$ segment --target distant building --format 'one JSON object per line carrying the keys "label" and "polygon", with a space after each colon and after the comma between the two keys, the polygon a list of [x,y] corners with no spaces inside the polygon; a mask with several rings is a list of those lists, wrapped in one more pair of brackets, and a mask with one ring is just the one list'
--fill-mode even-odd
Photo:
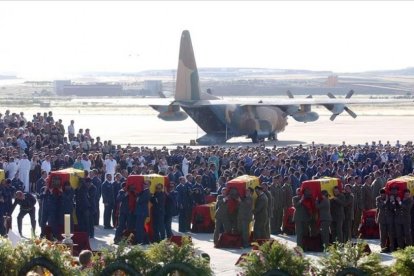
{"label": "distant building", "polygon": [[57,95],[62,95],[63,93],[63,88],[64,86],[68,86],[72,84],[71,81],[72,80],[55,80],[54,82],[53,80],[53,85],[54,93]]}
{"label": "distant building", "polygon": [[63,86],[62,93],[57,95],[72,96],[90,97],[101,96],[119,96],[123,94],[123,89],[121,85],[108,84],[102,83],[97,84],[77,85],[67,85]]}
{"label": "distant building", "polygon": [[330,77],[329,75],[326,83],[328,88],[329,87],[336,87],[338,84],[338,76],[336,75],[330,75]]}
{"label": "distant building", "polygon": [[144,83],[144,89],[146,96],[158,96],[160,92],[162,92],[163,89],[162,82],[161,80],[145,80]]}

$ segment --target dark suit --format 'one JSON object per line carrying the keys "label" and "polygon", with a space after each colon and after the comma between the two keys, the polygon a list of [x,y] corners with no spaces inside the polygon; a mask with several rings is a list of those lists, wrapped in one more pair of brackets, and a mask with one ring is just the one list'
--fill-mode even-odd
{"label": "dark suit", "polygon": [[265,193],[262,193],[261,195],[257,197],[255,204],[255,207],[253,211],[254,216],[255,220],[254,223],[254,238],[257,239],[267,239],[271,238],[267,235],[268,231],[264,228],[269,226],[266,223],[268,219],[268,199]]}

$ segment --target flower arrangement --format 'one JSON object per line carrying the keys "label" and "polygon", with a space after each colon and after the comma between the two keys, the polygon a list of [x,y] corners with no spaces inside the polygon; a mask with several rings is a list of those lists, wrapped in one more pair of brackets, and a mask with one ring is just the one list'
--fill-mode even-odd
{"label": "flower arrangement", "polygon": [[285,245],[277,241],[268,241],[259,246],[258,244],[253,244],[258,247],[258,250],[254,250],[247,254],[244,259],[240,264],[244,270],[240,275],[251,276],[256,276],[263,275],[267,272],[277,269],[289,275],[304,275],[310,271],[310,263],[307,259],[303,257],[303,254],[300,248],[290,249]]}
{"label": "flower arrangement", "polygon": [[[72,256],[69,248],[62,244],[58,244],[47,240],[34,239],[21,242],[14,248],[9,241],[2,238],[0,242],[1,251],[0,249],[0,275],[18,275],[21,270],[28,264],[32,263],[34,259],[39,258],[45,261],[49,261],[52,265],[58,269],[63,276],[80,275],[77,264]],[[44,274],[46,273],[46,269],[37,266],[33,269]]]}
{"label": "flower arrangement", "polygon": [[190,238],[188,237],[183,237],[181,246],[179,246],[174,243],[167,240],[164,240],[158,243],[151,245],[148,250],[147,253],[149,260],[156,264],[161,263],[165,265],[173,263],[178,263],[186,265],[190,267],[200,276],[208,276],[213,274],[208,260],[200,256],[198,256]]}

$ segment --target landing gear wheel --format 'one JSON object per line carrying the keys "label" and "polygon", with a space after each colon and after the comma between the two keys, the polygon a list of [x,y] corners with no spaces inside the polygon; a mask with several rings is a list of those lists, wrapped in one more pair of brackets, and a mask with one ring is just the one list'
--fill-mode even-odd
{"label": "landing gear wheel", "polygon": [[258,143],[259,142],[258,137],[257,131],[256,131],[251,135],[252,143]]}

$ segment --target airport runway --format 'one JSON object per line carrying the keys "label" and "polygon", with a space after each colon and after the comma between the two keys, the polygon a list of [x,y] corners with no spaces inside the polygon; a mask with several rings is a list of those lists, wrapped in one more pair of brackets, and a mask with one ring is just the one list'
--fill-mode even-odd
{"label": "airport runway", "polygon": [[[53,107],[47,108],[31,107],[23,108],[28,119],[35,113],[40,112],[53,111],[54,119],[62,119],[66,129],[71,119],[75,119],[75,128],[90,128],[93,137],[100,136],[102,140],[112,140],[114,144],[152,145],[156,146],[185,144],[189,144],[190,140],[200,137],[205,134],[190,118],[177,122],[167,122],[157,118],[157,112],[148,107],[94,107],[87,106],[74,108]],[[314,110],[321,114],[319,120],[311,123],[300,123],[289,117],[287,126],[284,132],[278,134],[279,141],[275,145],[280,146],[315,143],[334,144],[340,144],[344,141],[349,144],[361,144],[368,142],[381,140],[383,142],[390,141],[393,145],[398,139],[402,143],[413,140],[414,108],[407,106],[388,106],[384,107],[351,107],[359,116],[355,119],[344,113],[337,117],[334,122],[330,121],[328,111],[321,107]],[[229,145],[250,145],[250,139],[239,137],[229,140]],[[22,107],[10,107],[11,111],[20,112]],[[268,142],[269,146],[275,142]]]}

